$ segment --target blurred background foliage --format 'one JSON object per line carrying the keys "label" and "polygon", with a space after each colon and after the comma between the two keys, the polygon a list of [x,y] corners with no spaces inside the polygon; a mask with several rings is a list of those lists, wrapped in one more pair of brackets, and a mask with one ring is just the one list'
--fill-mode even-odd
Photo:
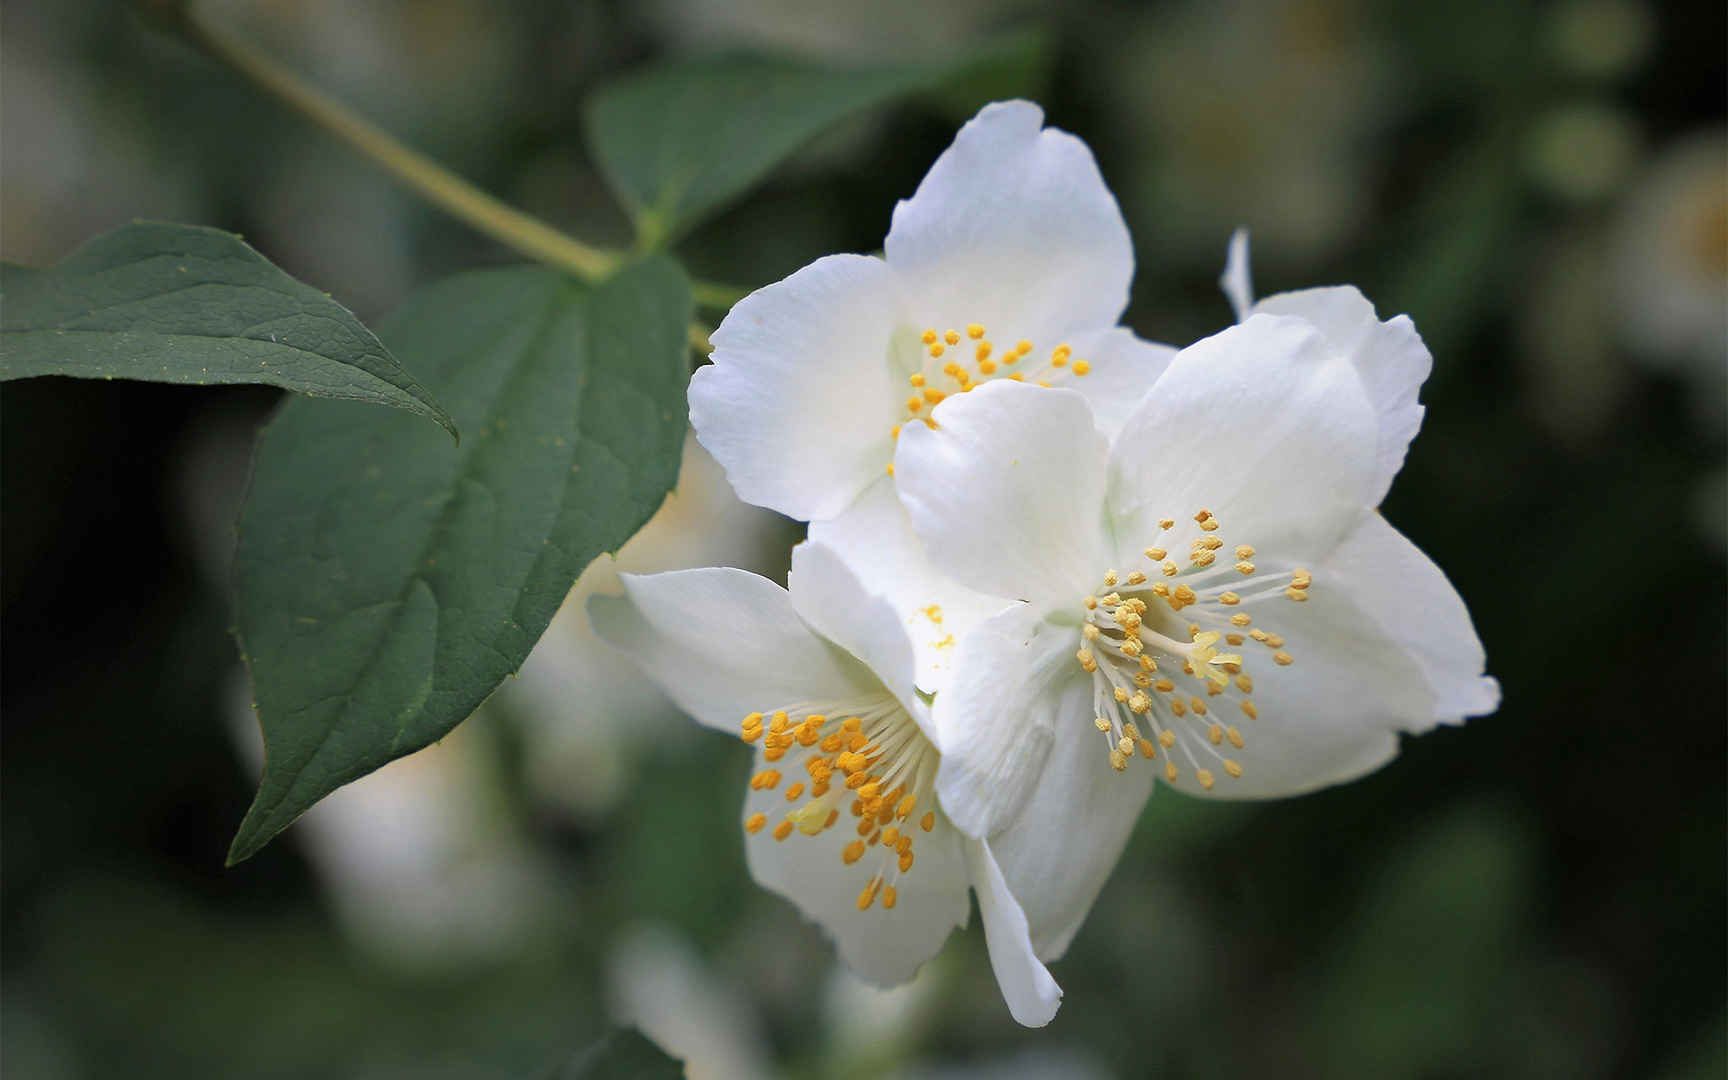
{"label": "blurred background foliage", "polygon": [[[878,248],[890,214],[980,100],[1023,93],[1091,144],[1130,221],[1140,262],[1128,319],[1145,336],[1184,345],[1229,319],[1215,282],[1230,229],[1252,227],[1260,291],[1351,280],[1387,313],[1411,312],[1436,356],[1427,423],[1383,511],[1445,567],[1470,603],[1506,697],[1499,715],[1425,736],[1371,779],[1294,801],[1232,806],[1158,795],[1058,975],[1066,1005],[1048,1030],[1018,1030],[999,1001],[976,926],[898,992],[872,992],[838,971],[821,934],[747,879],[736,818],[748,753],[679,719],[590,638],[579,596],[612,586],[610,563],[595,566],[521,675],[447,741],[344,790],[250,863],[224,871],[221,856],[248,802],[259,750],[222,590],[252,432],[277,401],[274,391],[38,380],[7,385],[3,400],[4,870],[0,1048],[11,1076],[547,1076],[616,1018],[637,1022],[702,1076],[1721,1077],[1724,1073],[1725,314],[1728,256],[1722,4],[1639,0],[1209,3],[777,0],[212,0],[203,7],[365,114],[500,195],[593,241],[628,244],[630,228],[584,152],[579,105],[595,88],[652,60],[739,50],[837,65],[953,60],[1004,34],[1029,35],[1018,67],[846,121],[680,244],[697,275],[754,288],[825,252]],[[416,284],[514,256],[424,204],[239,80],[103,0],[65,0],[0,8],[0,237],[6,259],[40,266],[134,216],[237,229],[278,264],[375,321]],[[636,570],[719,562],[781,573],[796,527],[735,502],[713,465],[692,448],[679,492],[618,564]]]}

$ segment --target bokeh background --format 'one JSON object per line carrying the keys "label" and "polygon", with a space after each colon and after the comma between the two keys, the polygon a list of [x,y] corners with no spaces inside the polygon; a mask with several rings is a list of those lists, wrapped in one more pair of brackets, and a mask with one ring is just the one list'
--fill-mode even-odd
{"label": "bokeh background", "polygon": [[[901,991],[873,992],[839,971],[820,933],[746,877],[737,821],[747,750],[681,720],[593,643],[576,597],[518,678],[445,742],[346,789],[246,865],[224,870],[223,851],[248,802],[259,750],[221,588],[252,435],[275,393],[44,380],[8,384],[1,401],[4,796],[0,1052],[10,1076],[545,1076],[617,1017],[634,1021],[709,1077],[1723,1077],[1725,1070],[1724,460],[1728,253],[1723,5],[1622,0],[1064,2],[851,0],[208,0],[205,10],[462,174],[588,239],[624,244],[629,233],[583,150],[578,105],[592,88],[652,60],[738,49],[847,65],[959,56],[1002,34],[1029,34],[1024,63],[999,80],[869,113],[821,139],[681,247],[699,275],[755,287],[831,250],[869,251],[979,94],[1023,92],[1092,145],[1131,225],[1140,262],[1129,319],[1143,335],[1183,345],[1230,319],[1215,282],[1230,229],[1250,225],[1261,292],[1346,280],[1418,323],[1436,358],[1427,422],[1383,511],[1444,566],[1470,604],[1506,698],[1498,715],[1424,737],[1371,779],[1294,801],[1232,806],[1158,794],[1058,975],[1067,1003],[1048,1030],[1018,1030],[999,1001],[976,924]],[[514,256],[421,203],[281,107],[108,1],[8,2],[0,11],[0,243],[6,260],[41,265],[133,216],[220,225],[373,320],[419,283]],[[678,494],[620,559],[630,570],[725,562],[780,574],[797,527],[735,503],[714,466],[692,449]],[[613,587],[605,559],[576,592]]]}

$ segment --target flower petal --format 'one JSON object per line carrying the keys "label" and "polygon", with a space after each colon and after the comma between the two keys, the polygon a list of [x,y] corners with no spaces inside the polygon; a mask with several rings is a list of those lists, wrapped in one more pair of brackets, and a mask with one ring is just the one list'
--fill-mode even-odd
{"label": "flower petal", "polygon": [[588,613],[599,636],[624,651],[681,709],[703,724],[735,735],[745,714],[799,701],[845,699],[881,691],[881,685],[868,668],[818,636],[799,618],[786,591],[761,576],[731,568],[707,568],[648,575],[620,575],[625,597],[595,596],[589,600]]}
{"label": "flower petal", "polygon": [[915,718],[927,718],[928,708],[918,696],[914,683],[914,654],[908,636],[894,608],[882,597],[866,590],[860,580],[831,548],[808,540],[793,548],[788,583],[792,605],[805,624],[864,663]]}
{"label": "flower petal", "polygon": [[1324,566],[1319,582],[1341,592],[1421,668],[1433,697],[1432,721],[1449,724],[1495,711],[1501,695],[1496,680],[1484,676],[1485,654],[1462,599],[1442,572],[1425,554],[1376,513],[1366,516]]}
{"label": "flower petal", "polygon": [[1065,684],[1048,759],[1026,806],[1012,826],[990,837],[1002,872],[1029,920],[1032,943],[1038,956],[1049,962],[1059,958],[1065,951],[1119,859],[1153,786],[1153,763],[1134,758],[1122,774],[1110,768],[1107,741],[1092,728],[1091,687],[1088,681],[1076,680]]}
{"label": "flower petal", "polygon": [[939,573],[912,528],[892,480],[884,476],[838,518],[810,524],[810,541],[830,547],[857,575],[866,588],[883,596],[892,605],[912,643],[918,688],[935,693],[947,682],[958,642],[972,626],[1003,609],[1006,601],[973,591]]}
{"label": "flower petal", "polygon": [[697,370],[688,392],[692,422],[704,447],[721,463],[740,499],[804,520],[835,516],[881,474],[892,455],[891,429],[901,414],[901,388],[891,350],[894,331],[903,320],[893,274],[881,259],[854,255],[835,255],[820,259],[783,280],[756,291],[735,305],[712,336],[713,364]]}
{"label": "flower petal", "polygon": [[939,328],[980,323],[1005,342],[1027,337],[1047,349],[1072,332],[1113,326],[1126,305],[1134,260],[1126,224],[1085,143],[1066,132],[1042,128],[1043,110],[1025,101],[988,105],[961,129],[952,146],[939,157],[912,197],[897,204],[885,245],[886,259],[906,284],[906,293],[921,323]]}
{"label": "flower petal", "polygon": [[1096,426],[1108,438],[1114,437],[1151,387],[1163,373],[1178,351],[1175,347],[1141,340],[1128,328],[1117,327],[1076,338],[1073,343],[1074,357],[1086,360],[1090,367],[1087,375],[1068,378],[1058,385],[1079,392],[1090,405]]}
{"label": "flower petal", "polygon": [[937,779],[938,797],[949,816],[963,832],[976,837],[993,838],[1015,823],[1034,793],[1050,755],[1065,686],[1084,674],[1073,659],[1079,637],[1073,630],[1045,622],[1037,608],[1018,604],[974,628],[961,642],[951,682],[935,701],[936,744],[943,756]]}
{"label": "flower petal", "polygon": [[[1300,319],[1257,315],[1181,351],[1129,420],[1111,448],[1111,510],[1124,556],[1155,539],[1158,518],[1186,520],[1203,509],[1211,510],[1233,537],[1293,560],[1313,562],[1332,550],[1371,503],[1377,421],[1355,370],[1310,323]],[[1187,543],[1183,534],[1159,542],[1174,549]]]}
{"label": "flower petal", "polygon": [[995,382],[944,401],[934,412],[935,430],[913,423],[902,431],[895,460],[895,475],[902,502],[936,567],[967,586],[999,597],[1054,604],[1078,601],[1100,569],[1106,548],[1101,526],[1107,449],[1083,397],[1069,390],[1040,388],[1012,382]]}
{"label": "flower petal", "polygon": [[[745,820],[761,812],[769,823],[759,833],[744,836],[747,862],[755,880],[790,900],[806,917],[820,925],[834,941],[847,966],[867,982],[887,987],[910,980],[922,963],[939,950],[953,927],[966,925],[969,915],[967,863],[962,851],[962,837],[945,822],[917,838],[915,867],[896,881],[897,901],[893,909],[884,909],[879,893],[867,910],[858,910],[859,895],[875,873],[898,874],[884,859],[885,848],[869,848],[861,860],[849,866],[842,861],[841,849],[858,838],[849,819],[812,837],[795,830],[783,840],[774,840],[771,829],[793,807],[779,790],[749,791],[745,806]],[[756,771],[769,768],[758,749]]]}
{"label": "flower petal", "polygon": [[1064,685],[1048,761],[1019,818],[990,839],[1002,872],[1032,927],[1032,946],[1045,961],[1060,960],[1126,846],[1153,786],[1153,771],[1145,760],[1129,760],[1127,772],[1109,768],[1108,742],[1092,728],[1092,687],[1078,678]]}
{"label": "flower petal", "polygon": [[1281,293],[1261,299],[1252,309],[1257,313],[1302,317],[1320,328],[1330,345],[1354,365],[1380,421],[1376,448],[1377,472],[1371,495],[1371,506],[1382,501],[1405,458],[1408,446],[1421,426],[1424,410],[1416,398],[1432,367],[1432,357],[1409,317],[1401,315],[1382,323],[1373,306],[1354,286],[1336,286]]}
{"label": "flower petal", "polygon": [[[1250,616],[1256,628],[1282,636],[1281,650],[1293,658],[1288,667],[1272,662],[1272,648],[1248,640],[1238,650],[1245,658],[1244,671],[1252,677],[1254,717],[1243,718],[1224,696],[1212,700],[1212,718],[1223,724],[1237,723],[1244,743],[1239,749],[1226,745],[1216,750],[1196,736],[1184,741],[1187,751],[1171,751],[1171,760],[1182,768],[1176,787],[1189,794],[1223,798],[1271,798],[1298,794],[1355,778],[1381,766],[1398,752],[1398,731],[1423,731],[1433,725],[1432,698],[1420,667],[1338,588],[1330,586],[1328,572],[1317,568],[1307,602],[1292,603],[1276,592],[1271,598],[1243,602],[1237,610]],[[1196,783],[1196,767],[1209,768],[1218,779],[1210,792]],[[1222,763],[1228,759],[1240,764],[1242,776],[1229,778]]]}
{"label": "flower petal", "polygon": [[1013,1018],[1027,1027],[1041,1027],[1052,1021],[1061,1003],[1062,991],[1034,951],[1026,917],[1009,888],[987,842],[968,838],[964,842],[965,856],[984,925],[992,968]]}
{"label": "flower petal", "polygon": [[1238,321],[1245,321],[1252,312],[1254,305],[1249,252],[1249,231],[1245,228],[1238,228],[1233,234],[1229,242],[1225,267],[1220,278],[1220,286],[1230,303]]}

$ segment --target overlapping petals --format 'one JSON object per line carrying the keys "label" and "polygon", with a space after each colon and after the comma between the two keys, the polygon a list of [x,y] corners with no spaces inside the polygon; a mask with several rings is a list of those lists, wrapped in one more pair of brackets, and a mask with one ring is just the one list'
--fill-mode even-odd
{"label": "overlapping petals", "polygon": [[[968,889],[977,889],[994,968],[1013,1015],[1028,1026],[1050,1021],[1062,995],[1030,944],[1026,919],[986,844],[953,828],[937,805],[933,787],[938,759],[928,707],[914,685],[912,647],[892,605],[868,591],[835,552],[810,542],[795,549],[788,591],[744,571],[715,568],[622,578],[626,596],[592,598],[589,613],[599,634],[628,654],[676,703],[705,725],[738,733],[756,744],[754,773],[745,804],[746,857],[753,876],[827,930],[850,968],[880,986],[905,982],[969,916]],[[808,779],[786,782],[793,754],[810,747]],[[855,812],[838,825],[846,804]]]}
{"label": "overlapping petals", "polygon": [[925,418],[941,399],[999,378],[1071,386],[1093,401],[1095,421],[1108,433],[1159,374],[1175,350],[1141,340],[1116,324],[1127,302],[1134,261],[1126,227],[1086,145],[1071,135],[1043,127],[1043,111],[1029,102],[991,104],[965,125],[911,198],[896,206],[883,257],[829,255],[738,303],[713,334],[713,364],[697,372],[690,389],[691,419],[703,444],[726,470],[741,498],[800,519],[819,521],[842,515],[887,470],[896,432]]}

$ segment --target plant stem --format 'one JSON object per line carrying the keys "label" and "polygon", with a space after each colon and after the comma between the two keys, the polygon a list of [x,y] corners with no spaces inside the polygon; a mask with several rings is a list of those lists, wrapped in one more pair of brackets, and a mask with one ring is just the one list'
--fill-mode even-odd
{"label": "plant stem", "polygon": [[506,204],[445,169],[300,79],[297,75],[246,42],[210,24],[188,8],[178,25],[191,41],[348,144],[432,202],[472,226],[530,257],[564,268],[589,281],[601,279],[618,266],[623,257],[618,253],[590,246]]}

